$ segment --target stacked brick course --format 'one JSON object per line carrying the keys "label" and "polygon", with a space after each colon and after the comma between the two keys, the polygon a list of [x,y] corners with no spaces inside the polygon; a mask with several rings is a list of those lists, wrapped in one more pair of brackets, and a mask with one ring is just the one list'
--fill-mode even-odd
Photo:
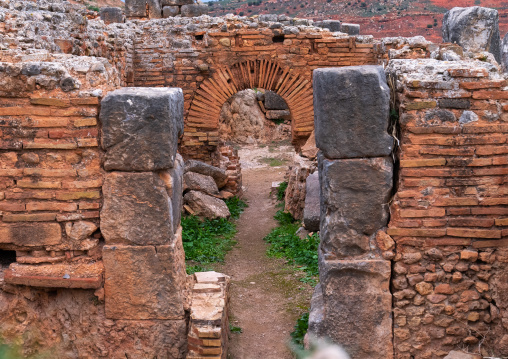
{"label": "stacked brick course", "polygon": [[394,300],[395,345],[398,358],[429,358],[445,356],[450,349],[463,347],[476,350],[480,341],[485,355],[499,352],[503,335],[501,320],[506,318],[506,286],[499,271],[506,267],[506,247],[508,243],[508,188],[507,184],[508,166],[508,98],[507,83],[494,66],[482,62],[394,61],[390,63],[389,69],[397,80],[397,98],[400,103],[400,168],[397,193],[391,206],[391,219],[388,231],[397,244],[392,283]]}

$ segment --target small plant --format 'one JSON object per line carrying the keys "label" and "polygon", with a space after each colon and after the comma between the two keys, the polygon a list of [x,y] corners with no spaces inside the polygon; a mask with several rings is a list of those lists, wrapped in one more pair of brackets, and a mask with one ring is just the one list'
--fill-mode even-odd
{"label": "small plant", "polygon": [[433,26],[433,24],[429,24],[428,23],[427,28],[432,28]]}
{"label": "small plant", "polygon": [[309,312],[305,312],[307,313],[303,313],[297,321],[296,325],[294,327],[294,331],[290,333],[292,340],[292,341],[298,349],[303,349],[304,347],[303,343],[304,339],[305,336],[308,330]]}
{"label": "small plant", "polygon": [[244,210],[247,206],[248,207],[247,203],[243,201],[237,197],[231,197],[233,198],[226,199],[225,202],[230,212],[233,219],[238,219],[240,215]]}
{"label": "small plant", "polygon": [[96,6],[92,5],[88,5],[87,8],[89,10],[97,12],[100,12],[100,8]]}
{"label": "small plant", "polygon": [[230,332],[233,333],[242,333],[243,331],[243,329],[241,327],[235,326],[231,324],[229,324]]}
{"label": "small plant", "polygon": [[282,182],[281,182],[277,188],[277,200],[280,201],[284,201],[285,197],[285,194],[288,186],[288,182],[286,181]]}
{"label": "small plant", "polygon": [[282,159],[272,158],[274,157],[269,157],[267,158],[262,158],[260,161],[267,164],[271,167],[276,167],[283,166],[287,161]]}

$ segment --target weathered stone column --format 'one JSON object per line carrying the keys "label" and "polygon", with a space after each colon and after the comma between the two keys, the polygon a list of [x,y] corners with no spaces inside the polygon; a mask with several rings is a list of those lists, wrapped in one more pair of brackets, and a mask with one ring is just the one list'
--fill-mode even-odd
{"label": "weathered stone column", "polygon": [[184,255],[182,244],[180,221],[182,189],[183,160],[177,153],[178,138],[183,133],[183,95],[181,89],[155,88],[124,88],[110,93],[103,99],[100,117],[102,124],[102,146],[105,151],[104,168],[108,171],[103,187],[104,204],[101,213],[101,230],[106,242],[103,252],[105,271],[105,294],[106,316],[111,319],[145,320],[150,319],[185,321],[184,314],[185,297],[183,291],[186,279]]}
{"label": "weathered stone column", "polygon": [[389,286],[391,271],[390,261],[383,259],[382,252],[376,241],[376,234],[389,222],[388,203],[391,195],[393,164],[390,156],[393,146],[393,140],[387,132],[389,124],[389,92],[383,68],[375,66],[352,67],[315,70],[313,77],[316,145],[320,150],[318,159],[321,194],[320,236],[321,240],[319,251],[320,283],[316,288],[312,303],[309,333],[319,337],[325,337],[343,346],[353,359],[368,359],[393,358],[392,340],[391,297]]}

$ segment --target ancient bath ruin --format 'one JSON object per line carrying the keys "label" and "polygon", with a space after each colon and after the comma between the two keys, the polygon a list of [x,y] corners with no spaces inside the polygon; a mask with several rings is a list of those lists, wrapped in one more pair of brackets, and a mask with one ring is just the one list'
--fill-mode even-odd
{"label": "ancient bath ruin", "polygon": [[[233,97],[246,89],[268,118],[280,119],[292,146],[314,164],[309,167],[293,166],[286,195],[286,209],[319,234],[319,280],[311,300],[308,337],[326,338],[343,346],[352,359],[410,358],[451,358],[450,352],[461,351],[459,358],[508,357],[508,36],[499,33],[497,11],[485,8],[455,8],[445,15],[443,43],[433,43],[420,36],[377,39],[349,23],[342,28],[339,21],[320,23],[274,15],[209,17],[204,6],[185,1],[127,0],[125,9],[105,9],[99,14],[63,0],[0,1],[0,343],[19,345],[24,357],[35,357],[50,350],[52,358],[228,358],[230,274],[213,272],[186,273],[181,224],[185,176],[188,171],[213,177],[214,192],[239,196],[242,191],[242,170],[238,150],[228,140],[235,135],[235,123],[224,121],[224,112],[232,111]],[[258,127],[252,126],[249,140],[257,141]]]}

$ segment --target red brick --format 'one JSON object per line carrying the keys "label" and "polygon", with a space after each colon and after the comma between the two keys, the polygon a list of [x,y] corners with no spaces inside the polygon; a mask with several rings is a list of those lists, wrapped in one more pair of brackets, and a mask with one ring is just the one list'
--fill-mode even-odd
{"label": "red brick", "polygon": [[55,213],[41,213],[39,214],[4,214],[3,217],[3,221],[6,222],[38,222],[53,221],[57,218]]}
{"label": "red brick", "polygon": [[17,186],[21,188],[49,188],[56,189],[61,187],[61,182],[57,181],[42,181],[25,179],[23,180],[18,180],[16,183]]}
{"label": "red brick", "polygon": [[85,97],[81,98],[71,98],[70,101],[72,105],[98,105],[99,103],[99,99],[96,97]]}
{"label": "red brick", "polygon": [[452,218],[448,219],[448,222],[449,226],[454,227],[492,227],[494,224],[494,219],[490,218],[480,218],[474,217],[472,218]]}
{"label": "red brick", "polygon": [[472,97],[475,99],[480,99],[495,100],[504,99],[504,100],[508,99],[508,91],[490,90],[481,90],[479,91],[474,91]]}
{"label": "red brick", "polygon": [[424,227],[441,227],[446,226],[448,220],[446,219],[431,219],[427,220],[423,220],[422,222]]}
{"label": "red brick", "polygon": [[68,177],[77,176],[76,170],[74,169],[54,169],[34,168],[24,168],[23,171],[24,175],[29,176],[55,177]]}
{"label": "red brick", "polygon": [[85,191],[73,192],[69,192],[65,191],[67,192],[60,192],[56,194],[56,199],[59,200],[68,200],[87,199],[98,199],[101,197],[99,191]]}
{"label": "red brick", "polygon": [[436,158],[434,159],[425,159],[405,160],[401,160],[400,162],[400,166],[403,167],[422,167],[439,166],[443,166],[447,163],[445,158]]}
{"label": "red brick", "polygon": [[471,209],[471,213],[475,215],[508,215],[508,208],[506,207],[477,207]]}
{"label": "red brick", "polygon": [[472,246],[477,249],[486,248],[504,247],[508,246],[508,237],[507,239],[493,240],[481,241],[477,241],[473,242]]}
{"label": "red brick", "polygon": [[0,211],[14,212],[25,211],[25,204],[23,203],[15,202],[11,202],[1,201],[0,204]]}
{"label": "red brick", "polygon": [[447,208],[446,210],[446,214],[449,215],[467,215],[471,214],[471,209],[469,208]]}
{"label": "red brick", "polygon": [[462,198],[456,197],[454,198],[438,198],[434,203],[435,206],[473,206],[478,205],[478,201],[476,198],[472,198],[464,197]]}
{"label": "red brick", "polygon": [[488,71],[484,68],[472,69],[466,68],[464,69],[449,69],[448,72],[449,73],[451,77],[488,77]]}
{"label": "red brick", "polygon": [[401,209],[400,212],[400,217],[406,218],[427,217],[441,217],[445,216],[446,212],[445,209],[441,208],[433,208],[431,209],[420,210],[414,209]]}
{"label": "red brick", "polygon": [[460,237],[475,238],[501,238],[501,231],[499,230],[472,229],[467,228],[448,228],[445,233],[450,236]]}
{"label": "red brick", "polygon": [[480,204],[486,206],[506,205],[508,205],[508,197],[503,197],[505,198],[485,198],[480,201]]}
{"label": "red brick", "polygon": [[426,237],[441,237],[447,234],[445,229],[422,229],[400,228],[388,228],[387,233],[391,236],[403,236]]}
{"label": "red brick", "polygon": [[504,80],[483,80],[485,81],[469,82],[462,82],[458,85],[462,88],[470,90],[480,89],[491,88],[497,88],[502,87],[506,85],[506,81]]}
{"label": "red brick", "polygon": [[508,218],[498,218],[500,219],[495,219],[495,225],[498,226],[508,226]]}
{"label": "red brick", "polygon": [[28,202],[26,205],[26,211],[60,211],[69,212],[76,211],[78,207],[76,203],[56,202]]}
{"label": "red brick", "polygon": [[23,148],[32,149],[75,149],[78,147],[75,141],[65,140],[36,139],[32,141],[23,141]]}
{"label": "red brick", "polygon": [[33,105],[55,106],[58,107],[69,107],[70,103],[69,100],[64,99],[50,98],[46,98],[42,97],[38,98],[35,97],[30,99],[30,103]]}

